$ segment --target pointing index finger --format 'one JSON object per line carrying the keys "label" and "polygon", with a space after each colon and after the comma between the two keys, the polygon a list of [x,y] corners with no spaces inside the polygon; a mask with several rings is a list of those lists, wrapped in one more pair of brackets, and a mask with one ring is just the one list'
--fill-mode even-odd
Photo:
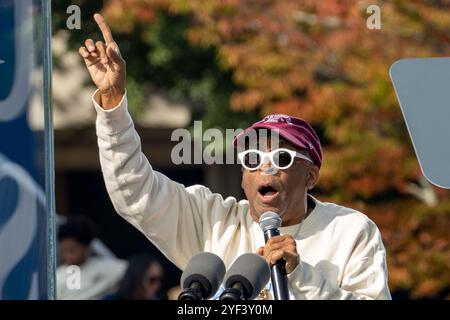
{"label": "pointing index finger", "polygon": [[94,18],[101,31],[103,36],[106,43],[107,44],[115,42],[112,36],[111,31],[109,27],[105,21],[102,15],[101,15],[97,13],[94,16]]}

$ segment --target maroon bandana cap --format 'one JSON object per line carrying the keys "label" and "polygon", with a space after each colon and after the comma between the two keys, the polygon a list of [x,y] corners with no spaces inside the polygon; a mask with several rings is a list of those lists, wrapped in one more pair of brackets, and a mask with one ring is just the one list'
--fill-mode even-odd
{"label": "maroon bandana cap", "polygon": [[280,136],[299,148],[308,152],[316,165],[320,168],[322,163],[322,150],[320,141],[316,133],[309,123],[302,119],[282,114],[267,115],[264,119],[255,123],[233,138],[233,145],[237,147],[237,141],[245,137],[247,132],[252,129],[267,129],[276,131]]}

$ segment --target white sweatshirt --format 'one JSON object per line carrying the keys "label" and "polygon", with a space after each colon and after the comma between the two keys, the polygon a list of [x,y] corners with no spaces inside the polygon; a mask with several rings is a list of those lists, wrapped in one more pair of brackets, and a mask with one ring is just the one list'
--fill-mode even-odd
{"label": "white sweatshirt", "polygon": [[[126,220],[139,230],[178,267],[183,270],[190,258],[195,254],[205,251],[212,252],[221,257],[228,268],[237,257],[244,253],[255,253],[258,248],[264,245],[264,237],[259,225],[251,217],[247,200],[238,201],[232,197],[224,198],[219,194],[213,193],[205,186],[197,185],[186,187],[153,170],[148,160],[141,150],[140,140],[127,109],[126,93],[121,102],[114,109],[104,110],[93,100],[97,115],[96,124],[101,165],[106,187],[116,211]],[[314,209],[302,224],[281,228],[281,234],[291,234],[296,241],[300,259],[299,265],[287,276],[291,299],[391,299],[387,283],[386,254],[378,228],[367,216],[357,211],[331,203],[325,203],[313,198],[316,204]],[[268,298],[274,298],[269,284]]]}

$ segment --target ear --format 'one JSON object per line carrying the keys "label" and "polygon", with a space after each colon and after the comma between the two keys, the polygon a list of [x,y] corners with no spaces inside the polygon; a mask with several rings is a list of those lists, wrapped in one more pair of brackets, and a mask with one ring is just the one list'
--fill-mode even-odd
{"label": "ear", "polygon": [[319,179],[320,173],[319,174],[319,169],[316,165],[312,165],[311,164],[309,173],[306,184],[308,190],[312,189],[317,183]]}

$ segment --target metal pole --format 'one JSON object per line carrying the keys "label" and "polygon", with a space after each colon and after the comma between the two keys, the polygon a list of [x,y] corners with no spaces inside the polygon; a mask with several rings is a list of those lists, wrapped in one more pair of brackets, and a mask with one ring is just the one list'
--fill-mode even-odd
{"label": "metal pole", "polygon": [[51,0],[42,0],[42,26],[41,24],[43,39],[43,98],[44,106],[45,140],[45,167],[46,173],[45,180],[46,200],[47,208],[46,227],[47,263],[47,297],[50,301],[56,299],[56,249],[57,245],[56,238],[55,194],[55,189],[54,184],[55,180],[54,175],[54,142],[53,129],[52,106],[51,94],[52,90],[52,63],[51,40]]}

